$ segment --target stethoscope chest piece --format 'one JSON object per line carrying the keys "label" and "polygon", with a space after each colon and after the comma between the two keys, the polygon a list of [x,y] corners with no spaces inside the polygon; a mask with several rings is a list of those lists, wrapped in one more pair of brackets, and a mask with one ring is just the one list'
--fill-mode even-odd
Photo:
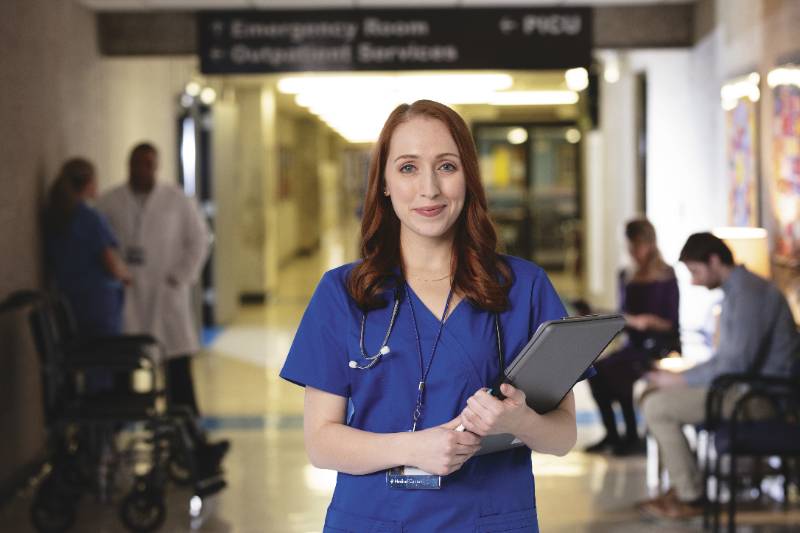
{"label": "stethoscope chest piece", "polygon": [[349,360],[349,368],[354,369],[365,370],[370,368],[376,364],[383,356],[388,355],[391,351],[388,345],[383,345],[380,349],[378,353],[372,356],[365,356],[364,359],[369,362],[364,365],[359,365],[356,360]]}

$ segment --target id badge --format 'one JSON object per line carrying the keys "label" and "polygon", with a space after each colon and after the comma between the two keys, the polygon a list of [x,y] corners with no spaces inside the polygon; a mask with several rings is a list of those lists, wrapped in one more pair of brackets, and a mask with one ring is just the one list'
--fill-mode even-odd
{"label": "id badge", "polygon": [[413,467],[403,466],[387,470],[386,478],[388,486],[393,489],[416,490],[437,490],[441,488],[441,476],[428,473]]}
{"label": "id badge", "polygon": [[145,261],[145,252],[143,247],[139,246],[130,246],[125,249],[125,262],[129,265],[139,266],[144,265]]}

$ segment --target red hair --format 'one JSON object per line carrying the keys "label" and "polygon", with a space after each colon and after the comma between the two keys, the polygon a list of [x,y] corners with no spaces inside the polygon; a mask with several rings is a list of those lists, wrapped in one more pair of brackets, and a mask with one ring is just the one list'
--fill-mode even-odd
{"label": "red hair", "polygon": [[512,279],[511,269],[497,252],[497,235],[489,216],[485,194],[480,178],[477,151],[468,127],[457,113],[445,105],[429,100],[420,100],[410,104],[401,104],[390,114],[379,136],[371,158],[361,226],[361,261],[352,270],[347,281],[348,292],[362,309],[368,310],[387,305],[382,293],[391,285],[397,283],[396,268],[403,269],[400,241],[400,223],[389,198],[382,193],[386,185],[384,174],[392,136],[398,126],[416,117],[423,117],[439,120],[447,127],[459,151],[466,187],[464,206],[455,224],[454,250],[451,271],[454,277],[453,288],[474,305],[485,310],[500,312],[508,307],[508,292]]}

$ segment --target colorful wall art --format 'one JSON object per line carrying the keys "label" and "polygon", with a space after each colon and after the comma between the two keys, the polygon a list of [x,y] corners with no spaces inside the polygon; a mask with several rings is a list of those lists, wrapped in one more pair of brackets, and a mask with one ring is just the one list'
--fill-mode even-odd
{"label": "colorful wall art", "polygon": [[776,221],[775,242],[775,259],[782,263],[793,266],[800,266],[800,86],[793,84],[781,84],[773,87],[773,100],[772,173],[771,193],[773,210]]}
{"label": "colorful wall art", "polygon": [[747,98],[739,98],[734,108],[726,111],[726,136],[727,170],[730,187],[729,202],[729,221],[731,226],[759,226],[759,210],[757,147],[757,103]]}

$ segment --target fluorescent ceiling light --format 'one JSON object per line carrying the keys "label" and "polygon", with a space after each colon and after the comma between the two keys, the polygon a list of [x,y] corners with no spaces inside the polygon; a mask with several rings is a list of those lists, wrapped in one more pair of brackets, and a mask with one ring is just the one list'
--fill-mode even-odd
{"label": "fluorescent ceiling light", "polygon": [[518,127],[510,129],[507,135],[507,141],[511,144],[518,145],[524,143],[528,138],[528,134],[525,128]]}
{"label": "fluorescent ceiling light", "polygon": [[800,68],[793,66],[785,66],[774,69],[770,71],[767,77],[767,82],[770,88],[773,88],[779,85],[795,85],[800,87]]}
{"label": "fluorescent ceiling light", "polygon": [[576,144],[582,139],[581,132],[576,128],[569,128],[565,134],[565,139],[571,144]]}
{"label": "fluorescent ceiling light", "polygon": [[292,76],[281,78],[278,83],[278,90],[289,95],[310,92],[323,92],[329,95],[334,91],[352,91],[363,92],[373,90],[386,90],[404,92],[412,91],[434,93],[458,89],[474,91],[496,91],[510,88],[514,80],[509,74],[441,74],[419,75],[338,75],[306,76]]}
{"label": "fluorescent ceiling light", "polygon": [[569,69],[565,73],[565,81],[567,86],[570,90],[579,92],[587,88],[589,84],[589,80],[588,71],[582,67]]}
{"label": "fluorescent ceiling light", "polygon": [[200,94],[201,90],[201,85],[195,81],[190,81],[192,82],[187,83],[185,87],[185,93],[192,97],[196,97]]}
{"label": "fluorescent ceiling light", "polygon": [[619,81],[620,77],[620,72],[618,60],[614,59],[605,64],[604,69],[604,79],[608,84],[613,84]]}
{"label": "fluorescent ceiling light", "polygon": [[216,99],[216,91],[210,87],[206,87],[201,90],[200,94],[200,98],[201,102],[207,105],[213,104]]}
{"label": "fluorescent ceiling light", "polygon": [[724,85],[720,91],[721,103],[724,110],[732,110],[737,106],[740,99],[746,98],[753,102],[757,102],[760,98],[760,92],[759,88],[760,78],[759,74],[755,73],[750,73],[749,75],[738,78]]}
{"label": "fluorescent ceiling light", "polygon": [[309,110],[350,142],[371,142],[376,139],[384,122],[391,111],[400,104],[423,99],[435,100],[448,105],[554,105],[573,104],[578,101],[578,95],[571,91],[562,90],[546,91],[510,91],[514,80],[508,73],[451,74],[388,74],[366,75],[359,74],[305,75],[286,76],[278,80],[277,88],[281,93],[294,95],[296,104]]}
{"label": "fluorescent ceiling light", "polygon": [[550,105],[565,105],[577,103],[579,98],[577,93],[569,90],[549,91],[537,91],[510,91],[494,93],[489,98],[487,103],[491,105],[508,106],[527,106]]}

